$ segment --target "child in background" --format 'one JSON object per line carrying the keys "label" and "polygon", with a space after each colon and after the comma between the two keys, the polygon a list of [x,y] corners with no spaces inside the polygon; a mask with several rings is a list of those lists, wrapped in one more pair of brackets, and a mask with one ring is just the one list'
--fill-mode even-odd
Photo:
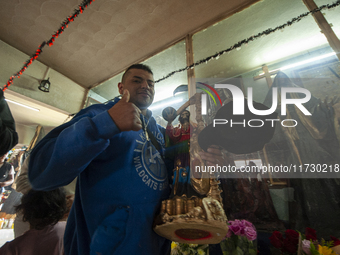
{"label": "child in background", "polygon": [[4,246],[0,248],[0,254],[5,255],[13,255],[17,254],[24,255],[63,255],[63,239],[66,223],[65,221],[59,221],[63,218],[66,211],[66,197],[63,189],[59,188],[51,191],[41,191],[31,190],[22,197],[21,204],[15,209],[23,215],[23,220],[29,222],[30,226],[30,229],[22,235],[16,238],[12,242],[7,242]]}

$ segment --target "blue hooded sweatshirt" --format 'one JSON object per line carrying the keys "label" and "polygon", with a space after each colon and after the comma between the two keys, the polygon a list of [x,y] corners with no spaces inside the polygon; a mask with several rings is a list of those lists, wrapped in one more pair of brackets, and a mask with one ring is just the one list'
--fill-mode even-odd
{"label": "blue hooded sweatshirt", "polygon": [[[167,254],[170,248],[170,242],[154,232],[152,228],[153,221],[160,208],[161,201],[169,197],[169,184],[167,170],[160,153],[151,142],[146,139],[144,130],[121,132],[106,111],[120,100],[116,98],[113,102],[103,105],[94,105],[80,111],[71,121],[56,128],[37,144],[31,153],[29,168],[29,179],[34,189],[41,190],[51,190],[69,183],[78,176],[74,202],[69,216],[64,238],[65,255],[100,255],[115,254],[119,255],[132,254],[159,255]],[[148,110],[148,118],[141,117],[160,145],[164,148],[164,128],[158,125]]]}

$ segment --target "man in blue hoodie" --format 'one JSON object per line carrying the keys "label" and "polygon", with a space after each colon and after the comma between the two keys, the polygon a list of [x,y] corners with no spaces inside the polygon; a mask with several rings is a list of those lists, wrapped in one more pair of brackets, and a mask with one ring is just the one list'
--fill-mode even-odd
{"label": "man in blue hoodie", "polygon": [[69,216],[65,234],[64,246],[66,255],[144,254],[149,255],[169,254],[170,242],[153,231],[152,226],[154,218],[160,208],[160,203],[169,196],[169,183],[167,169],[163,160],[164,136],[164,128],[158,125],[148,109],[154,99],[154,81],[152,72],[148,66],[137,64],[128,68],[122,77],[122,81],[118,84],[119,92],[123,95],[121,99],[117,98],[107,104],[94,105],[80,111],[71,121],[56,128],[47,135],[36,145],[31,154],[29,168],[29,179],[34,189],[41,190],[51,190],[69,183],[76,177],[78,177],[74,203]]}

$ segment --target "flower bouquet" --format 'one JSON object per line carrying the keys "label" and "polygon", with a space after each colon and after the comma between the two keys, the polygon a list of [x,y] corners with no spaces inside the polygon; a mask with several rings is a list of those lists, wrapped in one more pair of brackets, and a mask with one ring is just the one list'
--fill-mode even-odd
{"label": "flower bouquet", "polygon": [[174,242],[172,242],[171,245],[171,255],[208,255],[209,253],[208,254],[209,245],[207,244],[200,245],[196,244],[189,244]]}
{"label": "flower bouquet", "polygon": [[320,243],[318,242],[315,230],[310,228],[306,228],[306,233],[304,238],[301,243],[302,249],[303,252],[308,255],[333,255],[340,254],[339,250],[340,248],[340,241],[338,238],[331,236],[331,240],[326,242],[323,238]]}
{"label": "flower bouquet", "polygon": [[289,229],[285,231],[285,237],[278,231],[274,231],[271,237],[269,238],[271,243],[275,248],[279,250],[281,254],[291,254],[322,255],[333,255],[340,254],[338,250],[340,246],[340,240],[332,236],[330,241],[325,241],[323,238],[319,243],[315,230],[307,227],[304,236],[295,230]]}
{"label": "flower bouquet", "polygon": [[257,255],[257,248],[254,242],[257,237],[257,233],[255,228],[253,224],[248,221],[244,220],[235,220],[233,221],[229,221],[229,229],[225,239],[220,243],[221,248],[224,255]]}

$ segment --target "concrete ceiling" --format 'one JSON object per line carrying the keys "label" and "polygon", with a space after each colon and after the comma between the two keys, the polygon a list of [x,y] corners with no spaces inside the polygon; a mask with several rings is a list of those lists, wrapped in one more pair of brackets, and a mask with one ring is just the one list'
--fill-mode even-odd
{"label": "concrete ceiling", "polygon": [[[307,11],[301,0],[184,0],[96,0],[65,29],[64,33],[56,39],[52,47],[45,47],[38,60],[47,66],[67,77],[84,88],[90,89],[115,76],[131,64],[140,62],[181,40],[189,33],[195,33],[227,16],[232,17],[211,28],[194,35],[195,62],[229,47],[237,42],[255,34],[282,24]],[[286,28],[284,33],[278,32],[263,39],[259,39],[238,51],[234,51],[229,55],[223,56],[218,60],[195,68],[196,77],[231,77],[283,59],[327,44],[311,16],[297,25]],[[0,40],[30,56],[31,56],[43,41],[48,41],[66,18],[72,14],[82,1],[78,0],[0,0]],[[37,123],[49,126],[57,126],[65,120],[66,113],[42,103],[40,108],[45,107],[51,111],[44,117],[34,113],[30,116],[20,108],[10,105],[13,114],[19,123]],[[340,27],[339,17],[339,9],[330,14],[334,27],[339,33]],[[315,0],[317,5],[328,4],[331,0]],[[211,42],[209,38],[220,38],[220,40]],[[23,67],[18,65],[18,71]],[[240,11],[237,15],[230,16]]]}
{"label": "concrete ceiling", "polygon": [[[64,33],[55,40],[53,47],[46,47],[39,58],[41,62],[69,78],[83,87],[90,88],[113,76],[132,64],[140,61],[182,38],[188,33],[194,31],[208,22],[228,13],[233,13],[259,0],[173,0],[169,1],[159,0],[96,0],[65,29]],[[0,0],[0,39],[10,45],[31,56],[43,41],[48,41],[66,18],[72,14],[82,1],[78,0],[10,0]]]}
{"label": "concrete ceiling", "polygon": [[[187,34],[198,29],[211,21],[243,9],[259,0],[174,0],[170,1],[154,0],[96,0],[64,30],[63,34],[57,38],[52,47],[45,46],[38,59],[42,63],[70,79],[84,88],[91,88],[112,77],[130,65],[141,61],[166,48],[176,42]],[[82,2],[81,0],[10,0],[0,0],[0,40],[28,55],[32,56],[42,42],[48,41],[51,37],[60,27],[62,22],[75,11]],[[40,109],[39,113],[8,102],[17,123],[33,127],[40,124],[48,128],[58,125],[65,121],[68,113],[47,105],[7,90],[5,97],[11,100]],[[17,66],[18,72],[23,66]],[[1,77],[4,81],[10,77]]]}

